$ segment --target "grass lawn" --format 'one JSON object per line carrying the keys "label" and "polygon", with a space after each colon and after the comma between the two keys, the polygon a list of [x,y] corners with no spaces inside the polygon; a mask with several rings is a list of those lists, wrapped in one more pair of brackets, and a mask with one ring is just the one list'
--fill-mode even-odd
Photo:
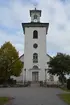
{"label": "grass lawn", "polygon": [[61,99],[65,101],[68,105],[70,105],[70,94],[66,94],[68,93],[64,94],[61,94],[59,95]]}
{"label": "grass lawn", "polygon": [[70,90],[69,90],[66,88],[60,88],[63,90],[67,92],[70,92]]}
{"label": "grass lawn", "polygon": [[7,97],[0,97],[0,105],[3,105],[8,102],[9,98]]}

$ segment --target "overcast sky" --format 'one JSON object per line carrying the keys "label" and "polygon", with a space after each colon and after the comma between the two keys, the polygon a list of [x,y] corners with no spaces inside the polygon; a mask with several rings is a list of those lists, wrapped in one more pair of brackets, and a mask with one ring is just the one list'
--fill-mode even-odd
{"label": "overcast sky", "polygon": [[52,56],[56,54],[58,52],[60,52],[70,54],[70,0],[0,0],[0,46],[6,41],[10,41],[16,48],[19,52],[19,55],[22,55],[24,52],[24,36],[21,24],[23,22],[30,22],[29,11],[30,9],[34,9],[34,4],[38,3],[37,4],[37,8],[42,10],[42,14],[41,21],[44,22],[49,22],[49,28],[47,38],[47,53]]}

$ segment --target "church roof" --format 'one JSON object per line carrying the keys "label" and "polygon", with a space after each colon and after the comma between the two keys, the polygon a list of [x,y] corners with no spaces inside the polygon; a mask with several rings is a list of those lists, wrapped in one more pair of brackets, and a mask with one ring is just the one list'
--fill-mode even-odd
{"label": "church roof", "polygon": [[48,54],[46,55],[51,58],[53,58]]}
{"label": "church roof", "polygon": [[32,22],[28,23],[22,23],[22,25],[24,33],[25,35],[25,27],[46,27],[46,35],[48,30],[49,24],[50,23],[44,23],[36,22],[38,23]]}
{"label": "church roof", "polygon": [[25,55],[23,53],[19,58],[21,58]]}
{"label": "church roof", "polygon": [[[23,53],[19,58],[19,59],[23,57],[24,55]],[[51,58],[53,58],[48,54],[46,55]]]}

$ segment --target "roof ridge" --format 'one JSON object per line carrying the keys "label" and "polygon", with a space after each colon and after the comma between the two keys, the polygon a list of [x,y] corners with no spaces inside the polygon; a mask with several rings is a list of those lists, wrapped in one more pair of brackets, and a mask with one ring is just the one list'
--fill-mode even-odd
{"label": "roof ridge", "polygon": [[[20,58],[25,55],[23,54],[18,58]],[[45,54],[47,55],[51,58],[52,58],[49,54]]]}

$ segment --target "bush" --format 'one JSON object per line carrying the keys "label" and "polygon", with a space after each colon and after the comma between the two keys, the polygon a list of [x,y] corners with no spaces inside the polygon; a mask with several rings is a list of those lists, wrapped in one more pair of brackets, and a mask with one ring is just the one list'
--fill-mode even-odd
{"label": "bush", "polygon": [[15,85],[16,84],[16,80],[11,79],[7,79],[9,80],[7,81],[9,85]]}
{"label": "bush", "polygon": [[15,85],[15,87],[24,87],[24,85],[22,84],[19,84]]}
{"label": "bush", "polygon": [[67,89],[69,89],[70,91],[70,79],[68,79],[67,82]]}
{"label": "bush", "polygon": [[43,81],[40,81],[40,86],[43,86]]}
{"label": "bush", "polygon": [[31,86],[31,81],[28,81],[28,86]]}
{"label": "bush", "polygon": [[61,77],[63,76],[59,76],[59,82],[64,84],[65,82],[66,84],[67,80],[65,76]]}
{"label": "bush", "polygon": [[47,84],[47,87],[56,88],[60,87],[59,86],[58,84]]}
{"label": "bush", "polygon": [[2,84],[6,81],[4,79],[0,79],[0,84]]}
{"label": "bush", "polygon": [[26,81],[28,82],[24,81],[24,87],[27,87],[31,85],[31,81]]}
{"label": "bush", "polygon": [[44,88],[45,87],[47,86],[47,82],[45,80],[43,83]]}

